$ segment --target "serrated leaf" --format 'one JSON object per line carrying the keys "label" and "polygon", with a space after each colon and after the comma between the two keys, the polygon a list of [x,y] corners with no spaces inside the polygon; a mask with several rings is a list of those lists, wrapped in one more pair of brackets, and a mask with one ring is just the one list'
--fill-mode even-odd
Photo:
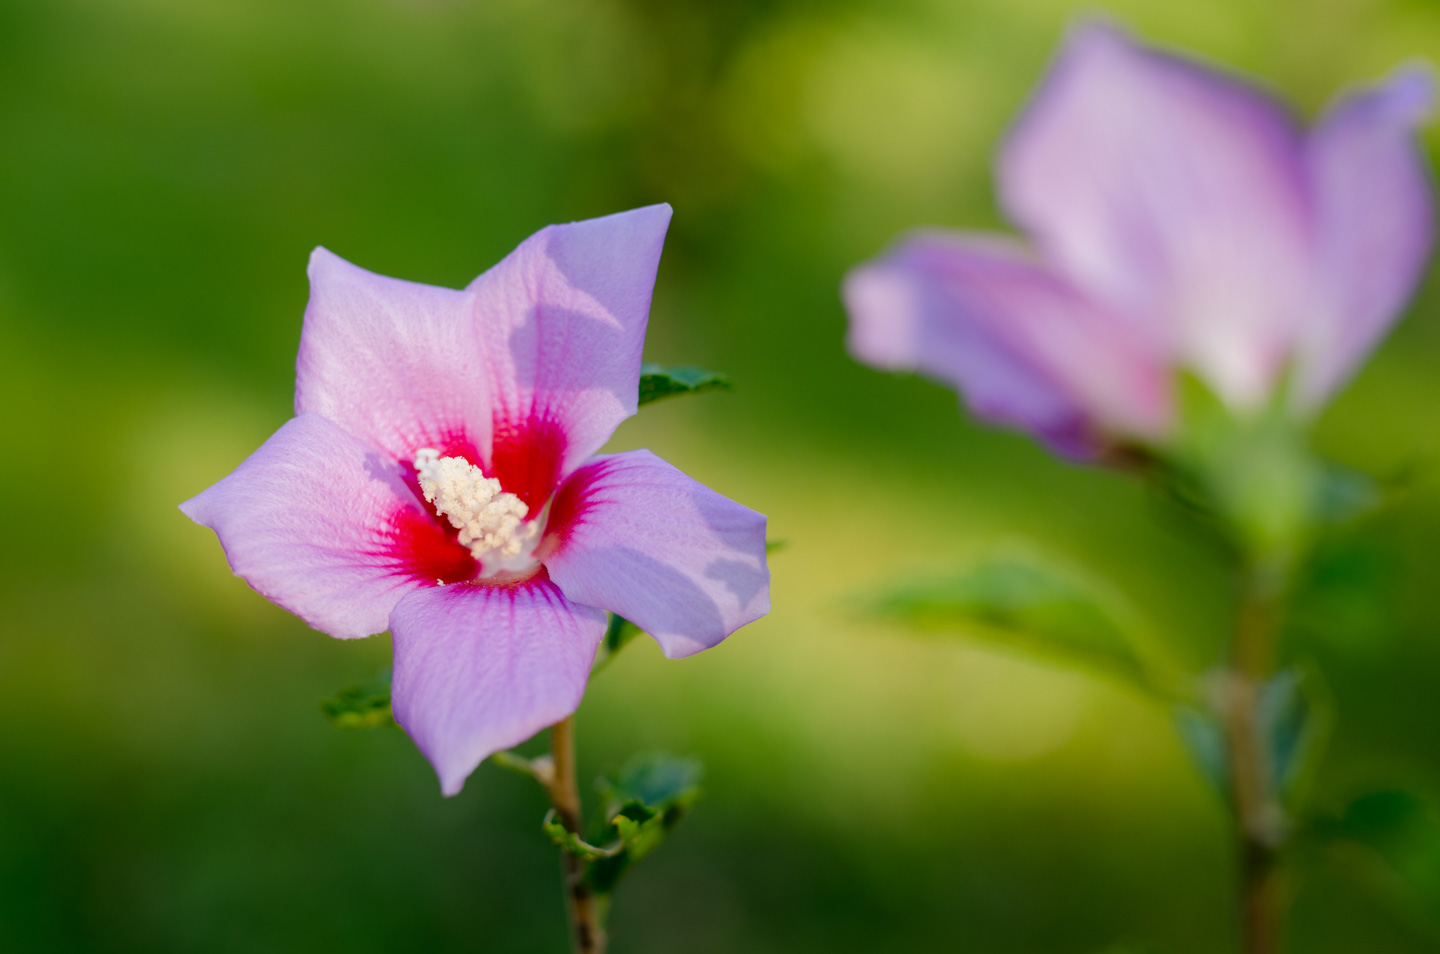
{"label": "serrated leaf", "polygon": [[637,802],[656,812],[664,812],[675,806],[686,806],[698,797],[703,768],[697,760],[660,753],[647,753],[630,759],[614,781],[607,780],[601,784],[607,797],[613,803]]}
{"label": "serrated leaf", "polygon": [[1190,705],[1176,705],[1172,711],[1172,722],[1192,763],[1216,794],[1228,801],[1231,796],[1231,781],[1229,759],[1229,746],[1225,731],[1219,720],[1209,713]]}
{"label": "serrated leaf", "polygon": [[688,365],[668,366],[645,362],[641,368],[639,387],[638,404],[642,406],[666,398],[718,390],[733,390],[733,382],[725,375]]}
{"label": "serrated leaf", "polygon": [[632,759],[614,780],[602,779],[600,785],[604,803],[600,826],[604,835],[616,839],[618,849],[608,856],[596,859],[587,873],[592,888],[600,894],[609,894],[628,869],[656,848],[699,796],[702,767],[694,760],[650,752]]}
{"label": "serrated leaf", "polygon": [[1425,927],[1440,938],[1440,812],[1434,802],[1410,792],[1391,790],[1367,794],[1353,801],[1338,819],[1316,827],[1318,833],[1328,841],[1363,846],[1378,869],[1379,878],[1371,879],[1400,906],[1418,917]]}
{"label": "serrated leaf", "polygon": [[391,672],[386,670],[368,683],[342,689],[335,695],[319,702],[321,710],[333,725],[340,728],[380,728],[396,726],[391,709]]}
{"label": "serrated leaf", "polygon": [[1147,667],[1137,651],[1131,629],[1109,601],[1090,586],[1066,574],[1034,562],[999,557],[977,565],[951,578],[911,584],[882,595],[872,606],[878,614],[922,630],[961,633],[1028,653],[1095,670],[1144,688],[1156,689]]}
{"label": "serrated leaf", "polygon": [[565,851],[589,862],[594,862],[609,857],[619,850],[619,847],[602,848],[588,843],[566,828],[558,819],[552,809],[545,817],[542,823],[542,829],[552,842]]}

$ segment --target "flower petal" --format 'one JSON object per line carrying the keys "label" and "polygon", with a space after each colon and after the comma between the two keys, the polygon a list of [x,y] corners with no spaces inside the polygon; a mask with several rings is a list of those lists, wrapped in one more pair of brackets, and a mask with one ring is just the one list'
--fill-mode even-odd
{"label": "flower petal", "polygon": [[535,510],[546,501],[562,477],[604,445],[619,423],[636,411],[640,361],[654,281],[672,209],[662,204],[596,219],[544,228],[471,284],[477,325],[484,341],[494,403],[493,476]]}
{"label": "flower petal", "polygon": [[1434,207],[1431,178],[1414,135],[1415,127],[1429,115],[1434,97],[1434,80],[1428,69],[1402,69],[1382,86],[1347,97],[1335,106],[1311,133],[1307,154],[1317,220],[1318,247],[1315,304],[1308,310],[1298,383],[1300,402],[1312,407],[1323,401],[1375,344],[1398,315],[1424,271],[1433,241]]}
{"label": "flower petal", "polygon": [[1093,304],[1014,246],[991,238],[923,232],[908,238],[879,260],[855,270],[846,280],[844,295],[850,316],[849,347],[859,359],[884,368],[917,370],[963,391],[974,412],[981,418],[1029,430],[1065,456],[1089,456],[1103,432],[1154,438],[1169,424],[1170,406],[1165,364],[1123,322]]}
{"label": "flower petal", "polygon": [[353,265],[320,247],[310,259],[311,296],[306,310],[297,364],[296,413],[317,412],[356,436],[372,441],[399,461],[410,462],[419,448],[429,446],[447,453],[462,453],[476,463],[489,443],[490,415],[481,345],[473,323],[471,296],[465,292],[380,276]]}
{"label": "flower petal", "polygon": [[1189,61],[1139,47],[1114,28],[1095,23],[1076,31],[1002,152],[999,176],[1004,203],[1014,219],[1032,234],[1044,254],[1088,293],[1114,308],[1202,376],[1231,405],[1244,408],[1264,401],[1280,373],[1294,338],[1308,274],[1310,231],[1299,135],[1289,115],[1272,98],[1228,76]]}
{"label": "flower petal", "polygon": [[468,578],[475,574],[474,558],[439,526],[404,482],[400,468],[379,450],[316,414],[303,414],[289,421],[230,475],[180,507],[189,518],[216,531],[233,571],[267,598],[288,609],[319,630],[341,638],[363,637],[386,630],[391,608],[410,591],[442,579]]}
{"label": "flower petal", "polygon": [[712,646],[769,611],[769,574],[765,558],[765,517],[710,490],[644,449],[594,458],[564,483],[552,506],[550,526],[555,538],[542,544],[543,559],[554,581],[571,600],[609,610],[629,619],[657,640],[667,657],[680,658]]}
{"label": "flower petal", "polygon": [[603,611],[569,602],[543,572],[523,582],[504,586],[462,584],[417,591],[399,603],[391,616],[394,650],[392,701],[395,718],[435,766],[445,796],[458,794],[470,773],[490,754],[519,743],[574,712],[581,700],[593,660],[607,625]]}

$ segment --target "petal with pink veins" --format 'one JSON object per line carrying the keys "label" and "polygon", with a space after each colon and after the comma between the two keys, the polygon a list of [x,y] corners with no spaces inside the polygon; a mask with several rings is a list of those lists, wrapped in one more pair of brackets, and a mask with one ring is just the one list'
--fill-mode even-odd
{"label": "petal with pink veins", "polygon": [[471,578],[477,570],[472,557],[429,515],[404,481],[401,469],[386,454],[316,414],[302,414],[287,423],[231,474],[180,507],[189,518],[216,531],[232,569],[260,593],[333,637],[357,638],[385,631],[392,608],[408,593],[442,579]]}
{"label": "petal with pink veins", "polygon": [[1140,47],[1114,27],[1092,23],[1076,31],[1003,150],[998,173],[1004,206],[1036,241],[1042,254],[1093,297],[1129,317],[1135,332],[1165,347],[1177,362],[1195,369],[1232,407],[1251,407],[1263,401],[1280,375],[1296,334],[1312,250],[1301,139],[1291,116],[1273,98],[1225,74],[1190,61]]}
{"label": "petal with pink veins", "polygon": [[380,276],[353,265],[320,247],[310,259],[311,296],[306,309],[297,364],[296,413],[313,412],[330,419],[354,435],[373,441],[393,457],[408,463],[420,447],[434,447],[445,453],[460,453],[478,463],[480,451],[489,445],[490,408],[481,343],[474,323],[470,293]]}
{"label": "petal with pink veins", "polygon": [[399,603],[391,615],[394,650],[392,702],[395,717],[435,767],[445,796],[458,794],[468,776],[490,754],[515,745],[573,713],[579,706],[595,655],[607,625],[603,611],[569,601],[544,573],[512,585],[461,584],[417,591]]}
{"label": "petal with pink veins", "polygon": [[476,324],[484,343],[494,410],[493,476],[534,509],[544,504],[561,479],[603,445],[621,421],[636,412],[641,355],[655,277],[672,209],[663,204],[541,230],[470,285]]}
{"label": "petal with pink veins", "polygon": [[703,486],[645,449],[596,458],[575,472],[556,495],[549,520],[553,539],[542,544],[542,557],[551,577],[569,599],[620,614],[654,637],[667,657],[680,658],[717,644],[732,632],[770,611],[769,574],[765,557],[765,517]]}
{"label": "petal with pink veins", "polygon": [[1329,112],[1309,136],[1307,156],[1316,212],[1318,241],[1314,302],[1308,311],[1300,355],[1298,398],[1308,408],[1322,403],[1364,357],[1399,314],[1423,273],[1433,242],[1434,206],[1431,177],[1415,135],[1415,127],[1432,112],[1435,85],[1430,71],[1414,68],[1400,71],[1382,86],[1346,97]]}

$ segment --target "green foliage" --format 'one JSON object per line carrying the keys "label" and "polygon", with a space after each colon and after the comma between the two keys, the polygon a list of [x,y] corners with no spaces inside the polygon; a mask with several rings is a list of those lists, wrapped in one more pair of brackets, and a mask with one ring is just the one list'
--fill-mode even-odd
{"label": "green foliage", "polygon": [[1216,794],[1227,801],[1231,798],[1231,780],[1228,742],[1223,724],[1214,714],[1189,704],[1181,704],[1173,707],[1172,722],[1181,741],[1194,766]]}
{"label": "green foliage", "polygon": [[[1267,766],[1269,788],[1285,805],[1296,805],[1312,779],[1334,724],[1330,695],[1312,667],[1294,666],[1278,672],[1259,689],[1257,719]],[[1191,703],[1178,704],[1172,711],[1172,722],[1194,765],[1213,790],[1228,802],[1231,797],[1230,743],[1221,709],[1224,692],[1218,692],[1214,708],[1203,708]]]}
{"label": "green foliage", "polygon": [[1329,526],[1345,524],[1370,514],[1387,502],[1389,488],[1368,474],[1330,462],[1322,462],[1317,466],[1314,505],[1316,521]]}
{"label": "green foliage", "polygon": [[725,375],[688,365],[668,366],[644,362],[641,369],[638,404],[642,406],[665,398],[702,393],[715,390],[733,390],[733,382]]}
{"label": "green foliage", "polygon": [[875,613],[923,631],[958,632],[1006,647],[1100,672],[1135,686],[1157,691],[1158,685],[1139,650],[1135,628],[1111,596],[1079,578],[1029,560],[1003,557],[982,562],[951,578],[917,583],[892,590],[874,602]]}
{"label": "green foliage", "polygon": [[1411,792],[1388,790],[1367,794],[1351,802],[1339,817],[1316,824],[1316,834],[1333,847],[1356,849],[1374,885],[1440,938],[1440,812],[1434,802]]}
{"label": "green foliage", "polygon": [[[1224,534],[1249,561],[1287,566],[1301,550],[1313,527],[1324,494],[1321,465],[1308,446],[1303,422],[1293,412],[1282,386],[1270,405],[1242,414],[1235,413],[1193,375],[1182,375],[1179,386],[1182,426],[1173,445],[1167,447],[1161,477],[1173,497],[1185,501],[1201,513],[1216,520]],[[1337,486],[1330,492],[1336,506],[1353,490]]]}
{"label": "green foliage", "polygon": [[321,710],[333,725],[339,728],[353,729],[357,728],[366,729],[396,727],[391,708],[391,672],[387,668],[367,683],[342,689],[333,696],[319,701]]}
{"label": "green foliage", "polygon": [[609,894],[625,872],[659,845],[699,797],[702,766],[696,760],[657,753],[647,753],[630,760],[614,780],[602,779],[600,787],[603,802],[601,831],[616,833],[618,850],[596,860],[589,869],[588,877],[593,888],[600,894]]}
{"label": "green foliage", "polygon": [[609,896],[624,873],[658,846],[699,797],[702,767],[696,760],[649,752],[629,761],[615,779],[602,778],[598,784],[602,803],[587,840],[563,827],[552,809],[543,822],[543,830],[557,846],[586,861],[586,880],[600,897]]}
{"label": "green foliage", "polygon": [[592,675],[599,672],[609,664],[622,649],[643,632],[637,625],[624,618],[612,613],[609,617],[607,629],[592,667]]}
{"label": "green foliage", "polygon": [[546,815],[542,823],[542,831],[561,849],[586,861],[591,862],[611,856],[623,849],[623,843],[618,843],[606,848],[597,847],[587,842],[569,830],[558,820],[556,812],[553,808]]}
{"label": "green foliage", "polygon": [[1271,788],[1286,802],[1295,804],[1316,770],[1333,725],[1333,709],[1328,691],[1314,668],[1295,666],[1282,670],[1269,680],[1262,690],[1259,701],[1259,720],[1265,741]]}
{"label": "green foliage", "polygon": [[1183,425],[1174,445],[1165,449],[1165,460],[1158,473],[1170,495],[1219,522],[1226,536],[1251,560],[1288,562],[1302,554],[1318,530],[1347,524],[1373,512],[1393,498],[1404,483],[1404,476],[1384,483],[1371,476],[1319,458],[1309,446],[1306,421],[1295,413],[1282,386],[1270,405],[1240,415],[1232,411],[1193,376],[1182,376],[1180,387]]}

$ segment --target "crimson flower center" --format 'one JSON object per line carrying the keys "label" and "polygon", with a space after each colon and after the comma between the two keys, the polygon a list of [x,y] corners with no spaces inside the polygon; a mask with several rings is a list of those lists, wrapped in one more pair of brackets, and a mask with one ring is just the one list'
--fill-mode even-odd
{"label": "crimson flower center", "polygon": [[517,495],[504,491],[497,479],[486,477],[480,467],[459,456],[442,457],[434,448],[423,448],[417,451],[414,463],[420,487],[427,501],[458,530],[458,540],[482,566],[481,578],[520,573],[533,568],[537,562],[534,553],[541,529],[539,520],[527,520],[529,508]]}

